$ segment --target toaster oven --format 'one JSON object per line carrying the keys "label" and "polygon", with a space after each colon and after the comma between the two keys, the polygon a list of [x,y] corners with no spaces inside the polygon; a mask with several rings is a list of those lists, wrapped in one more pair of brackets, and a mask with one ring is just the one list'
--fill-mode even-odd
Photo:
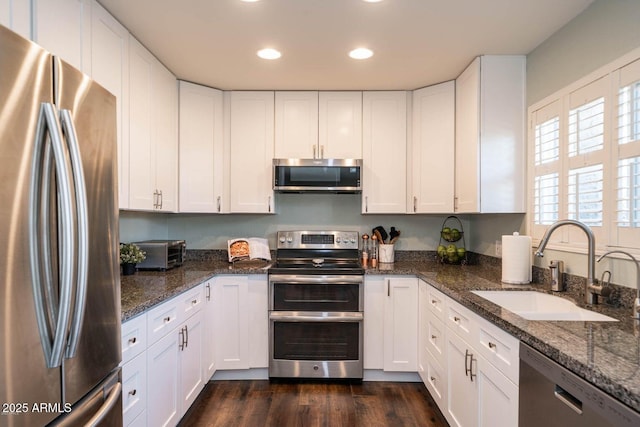
{"label": "toaster oven", "polygon": [[137,245],[146,253],[146,258],[135,266],[140,270],[165,270],[180,266],[184,263],[186,255],[186,242],[183,240],[146,240],[148,241],[133,242]]}

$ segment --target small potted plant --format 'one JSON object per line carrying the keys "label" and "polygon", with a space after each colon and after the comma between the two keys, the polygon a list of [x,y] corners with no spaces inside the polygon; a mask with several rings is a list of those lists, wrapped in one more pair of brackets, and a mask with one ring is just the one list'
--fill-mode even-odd
{"label": "small potted plant", "polygon": [[132,243],[120,243],[120,263],[122,266],[122,275],[131,275],[135,273],[136,269],[136,264],[142,261],[146,258],[145,252],[140,249],[136,244]]}

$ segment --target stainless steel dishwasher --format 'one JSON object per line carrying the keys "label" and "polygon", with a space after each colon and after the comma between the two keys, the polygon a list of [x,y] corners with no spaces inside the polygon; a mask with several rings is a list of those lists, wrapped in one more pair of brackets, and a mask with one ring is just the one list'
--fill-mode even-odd
{"label": "stainless steel dishwasher", "polygon": [[576,375],[526,344],[521,343],[520,348],[519,420],[519,427],[537,427],[541,425],[548,427],[570,427],[574,426],[585,427],[633,427],[640,426],[640,414]]}

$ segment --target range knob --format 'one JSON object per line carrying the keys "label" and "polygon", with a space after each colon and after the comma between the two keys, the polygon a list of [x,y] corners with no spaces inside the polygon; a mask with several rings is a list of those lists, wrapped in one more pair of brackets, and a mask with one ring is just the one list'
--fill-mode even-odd
{"label": "range knob", "polygon": [[336,237],[335,242],[339,244],[341,242],[341,238],[339,237],[340,236]]}
{"label": "range knob", "polygon": [[284,236],[280,236],[279,238],[279,242],[281,243],[285,243],[286,240]]}
{"label": "range knob", "polygon": [[293,242],[293,238],[290,236],[288,236],[286,240],[287,240],[288,243],[292,243]]}

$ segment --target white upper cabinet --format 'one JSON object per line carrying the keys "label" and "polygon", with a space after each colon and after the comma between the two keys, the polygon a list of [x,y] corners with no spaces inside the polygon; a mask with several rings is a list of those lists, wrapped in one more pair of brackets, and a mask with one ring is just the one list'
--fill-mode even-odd
{"label": "white upper cabinet", "polygon": [[456,80],[456,139],[455,162],[455,212],[466,213],[492,213],[525,212],[525,116],[526,58],[522,56],[496,56],[478,56]]}
{"label": "white upper cabinet", "polygon": [[315,158],[358,159],[362,158],[362,92],[319,92],[319,152]]}
{"label": "white upper cabinet", "polygon": [[230,96],[230,213],[274,213],[274,203],[272,177],[272,161],[274,153],[274,91],[233,91]]}
{"label": "white upper cabinet", "polygon": [[31,4],[30,0],[0,0],[0,24],[12,30],[25,38],[31,38]]}
{"label": "white upper cabinet", "polygon": [[91,76],[91,0],[33,0],[33,40],[52,53],[60,57],[71,65]]}
{"label": "white upper cabinet", "polygon": [[318,91],[286,91],[286,92],[275,92],[275,158],[317,158],[319,153],[318,134]]}
{"label": "white upper cabinet", "polygon": [[173,212],[177,211],[177,160],[178,154],[177,115],[178,91],[176,78],[145,48],[131,36],[129,44],[129,98],[130,102],[129,115],[129,155],[130,159],[129,186],[129,209]]}
{"label": "white upper cabinet", "polygon": [[363,93],[363,170],[362,213],[406,213],[406,190],[407,176],[405,172],[407,164],[407,92],[401,91],[371,91]]}
{"label": "white upper cabinet", "polygon": [[180,156],[179,178],[180,192],[180,212],[222,213],[228,210],[228,199],[224,191],[224,168],[223,95],[222,91],[182,81],[180,82],[179,121],[180,142],[179,147]]}
{"label": "white upper cabinet", "polygon": [[418,213],[453,213],[454,193],[454,185],[455,113],[455,81],[450,81],[420,89],[413,92],[413,108],[411,152],[410,191],[411,196],[409,212]]}
{"label": "white upper cabinet", "polygon": [[129,90],[129,32],[101,6],[94,2],[92,6],[91,68],[92,72],[92,78],[116,96],[117,120],[117,132],[119,184],[119,202],[121,210],[128,208],[129,200],[129,106],[128,98]]}

